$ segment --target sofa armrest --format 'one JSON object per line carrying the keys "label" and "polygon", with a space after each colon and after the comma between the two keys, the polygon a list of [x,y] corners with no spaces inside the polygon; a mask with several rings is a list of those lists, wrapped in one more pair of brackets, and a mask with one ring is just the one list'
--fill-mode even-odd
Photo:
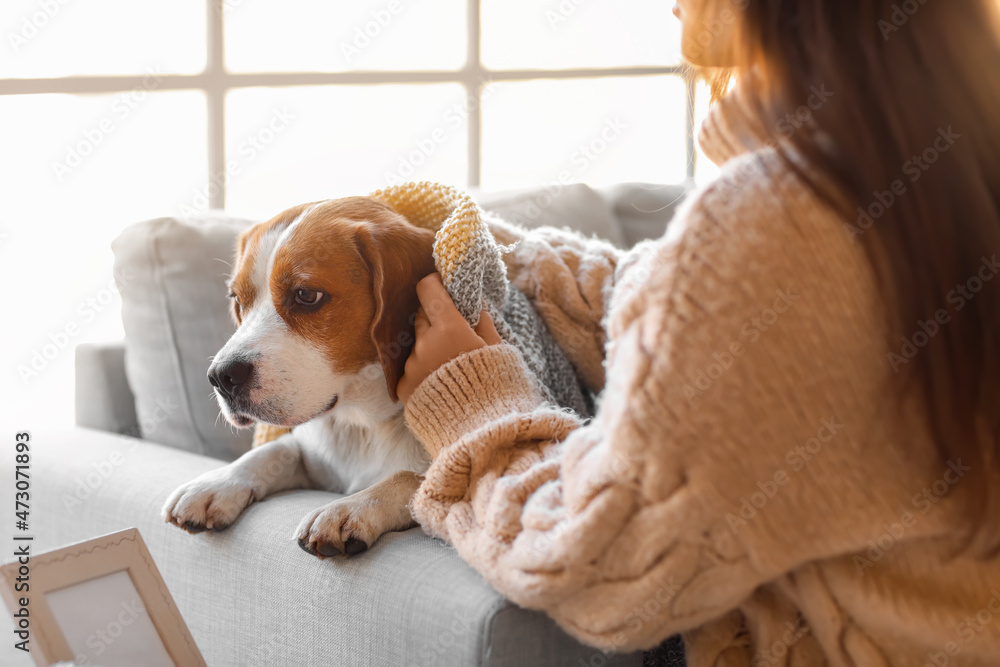
{"label": "sofa armrest", "polygon": [[124,359],[125,353],[124,342],[79,344],[75,350],[75,425],[93,429],[122,434],[139,436],[140,429],[136,413],[134,396],[127,378]]}

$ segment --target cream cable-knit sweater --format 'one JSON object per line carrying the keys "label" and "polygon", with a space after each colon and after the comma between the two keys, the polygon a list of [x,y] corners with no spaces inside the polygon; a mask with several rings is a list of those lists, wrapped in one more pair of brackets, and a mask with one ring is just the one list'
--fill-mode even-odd
{"label": "cream cable-knit sweater", "polygon": [[968,462],[936,463],[923,412],[914,395],[895,405],[886,346],[886,312],[861,245],[853,244],[837,216],[821,205],[766,146],[740,153],[731,137],[736,105],[729,99],[716,107],[700,133],[704,150],[723,167],[721,177],[689,198],[664,237],[622,257],[609,246],[552,230],[528,232],[496,223],[493,231],[501,243],[522,240],[508,263],[513,282],[530,297],[587,383],[603,390],[597,415],[589,424],[543,404],[516,350],[501,344],[468,353],[443,366],[418,387],[407,407],[407,421],[435,459],[412,505],[425,530],[448,541],[501,593],[522,606],[544,610],[579,640],[616,652],[651,647],[672,633],[684,632],[689,665],[1000,665],[1000,564],[953,554],[959,507],[956,492]]}

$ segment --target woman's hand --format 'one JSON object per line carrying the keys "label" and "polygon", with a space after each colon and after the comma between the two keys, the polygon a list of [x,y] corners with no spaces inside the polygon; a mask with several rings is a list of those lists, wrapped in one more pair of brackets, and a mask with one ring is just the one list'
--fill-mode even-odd
{"label": "woman's hand", "polygon": [[421,305],[415,320],[415,342],[404,368],[404,373],[397,386],[397,394],[405,405],[420,383],[441,366],[464,353],[489,345],[503,343],[489,314],[483,309],[478,325],[473,329],[456,308],[438,273],[434,273],[422,279],[415,288]]}

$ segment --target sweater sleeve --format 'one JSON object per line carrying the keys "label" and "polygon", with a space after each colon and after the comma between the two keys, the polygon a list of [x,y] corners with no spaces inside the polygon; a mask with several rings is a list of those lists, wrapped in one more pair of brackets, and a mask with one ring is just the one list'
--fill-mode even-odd
{"label": "sweater sleeve", "polygon": [[[762,579],[744,559],[718,552],[709,534],[719,532],[698,501],[697,492],[686,484],[683,466],[655,472],[659,503],[644,498],[645,475],[654,472],[648,462],[632,458],[629,440],[649,441],[659,436],[646,420],[669,407],[647,393],[643,380],[653,368],[633,353],[648,322],[637,322],[616,344],[617,352],[609,365],[609,386],[596,419],[586,424],[572,414],[544,404],[533,388],[518,352],[506,344],[482,348],[451,361],[420,385],[407,405],[407,423],[434,459],[413,502],[414,515],[428,533],[447,541],[501,593],[521,606],[544,610],[580,640],[608,650],[624,651],[653,646],[666,635],[689,629],[734,608]],[[656,623],[643,622],[630,611],[651,603],[657,605]]]}
{"label": "sweater sleeve", "polygon": [[587,423],[541,402],[525,378],[526,369],[515,351],[498,344],[454,359],[420,384],[407,407],[407,422],[435,458],[412,504],[415,516],[429,533],[447,540],[500,592],[521,606],[544,610],[580,641],[620,652],[653,646],[668,635],[734,617],[758,587],[808,561],[856,550],[877,525],[874,517],[898,512],[898,497],[867,493],[876,483],[857,461],[864,459],[865,443],[846,423],[873,424],[881,388],[860,388],[856,379],[885,356],[875,336],[858,334],[877,326],[877,305],[867,288],[872,280],[861,249],[849,245],[835,219],[822,212],[804,216],[788,215],[784,202],[799,196],[794,189],[777,204],[775,194],[743,180],[736,189],[721,183],[697,195],[680,213],[679,227],[628,278],[639,286],[614,298],[610,322],[606,385],[595,418]]}

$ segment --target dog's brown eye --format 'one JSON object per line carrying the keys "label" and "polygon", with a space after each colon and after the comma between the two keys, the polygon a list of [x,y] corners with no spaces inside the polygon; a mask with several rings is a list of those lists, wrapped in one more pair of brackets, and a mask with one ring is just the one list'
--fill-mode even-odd
{"label": "dog's brown eye", "polygon": [[295,291],[295,299],[296,303],[306,306],[314,306],[318,304],[323,297],[323,293],[316,290],[305,288],[300,288]]}

